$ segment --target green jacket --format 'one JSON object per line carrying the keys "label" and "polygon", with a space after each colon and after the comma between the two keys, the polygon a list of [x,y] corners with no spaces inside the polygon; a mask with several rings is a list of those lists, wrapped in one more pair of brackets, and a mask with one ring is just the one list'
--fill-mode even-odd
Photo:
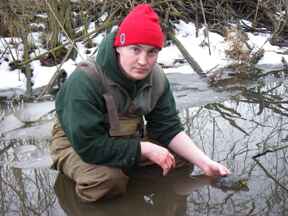
{"label": "green jacket", "polygon": [[[101,93],[101,83],[90,76],[86,73],[77,68],[65,82],[63,86],[57,95],[55,104],[57,116],[64,131],[72,145],[83,161],[94,164],[98,164],[123,168],[130,168],[136,165],[140,158],[140,139],[136,138],[110,137],[105,118],[107,114],[104,98]],[[164,91],[153,109],[148,112],[146,108],[140,109],[138,113],[144,116],[146,123],[146,127],[149,137],[156,140],[164,146],[168,145],[174,136],[184,129],[180,121],[168,80],[164,74]],[[128,79],[121,71],[118,64],[115,50],[113,44],[115,33],[110,33],[103,41],[100,45],[96,59],[96,63],[100,66],[104,74],[112,81],[122,88],[125,92],[126,98],[133,101],[138,99],[138,105],[141,106],[141,100],[139,100],[139,96],[143,90],[147,87],[150,79],[152,74],[143,80],[139,81],[133,81]],[[120,105],[120,109],[118,105],[118,112],[127,112],[126,100]],[[148,99],[142,98],[143,101]]]}

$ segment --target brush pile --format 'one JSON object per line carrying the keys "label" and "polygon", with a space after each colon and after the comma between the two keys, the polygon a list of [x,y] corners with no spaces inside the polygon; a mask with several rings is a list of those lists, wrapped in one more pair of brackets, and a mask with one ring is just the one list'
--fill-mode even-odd
{"label": "brush pile", "polygon": [[71,25],[75,27],[85,23],[84,17],[95,22],[99,25],[102,23],[100,17],[107,13],[107,18],[112,16],[113,21],[118,22],[128,13],[131,8],[140,3],[147,2],[152,4],[161,17],[162,23],[166,29],[171,27],[180,20],[188,22],[193,22],[200,26],[206,22],[209,26],[209,30],[215,31],[223,34],[224,27],[229,23],[238,23],[243,19],[250,21],[252,25],[245,25],[245,23],[241,23],[243,27],[246,31],[270,31],[274,34],[270,40],[274,43],[281,43],[288,30],[288,7],[287,0],[258,0],[254,1],[246,0],[222,0],[218,1],[210,0],[153,0],[148,1],[138,0],[84,0],[1,0],[0,5],[0,11],[1,29],[7,29],[7,25],[12,26],[9,22],[9,16],[11,22],[11,17],[18,18],[29,17],[34,20],[37,19],[37,12],[45,13],[49,14],[49,8],[48,3],[55,7],[55,13],[66,10],[66,14],[62,14],[63,17],[71,16]]}

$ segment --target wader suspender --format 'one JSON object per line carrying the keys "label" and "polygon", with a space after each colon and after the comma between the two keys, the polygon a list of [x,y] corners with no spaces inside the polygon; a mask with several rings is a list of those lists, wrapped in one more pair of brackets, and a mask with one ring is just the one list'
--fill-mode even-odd
{"label": "wader suspender", "polygon": [[[114,137],[129,136],[138,136],[142,137],[143,135],[144,123],[143,118],[138,116],[120,115],[117,111],[115,100],[112,94],[112,90],[108,82],[109,81],[101,69],[99,65],[94,62],[92,58],[87,61],[83,62],[78,65],[84,71],[92,77],[100,82],[101,88],[101,93],[103,96],[105,101],[109,124],[110,128],[109,127],[109,132],[110,136]],[[155,91],[153,91],[152,100],[153,101],[152,106],[153,108],[161,95],[163,94],[165,86],[165,79],[158,65],[156,69],[155,69],[157,73],[157,77],[153,81],[152,86],[156,86]]]}
{"label": "wader suspender", "polygon": [[110,87],[107,80],[100,67],[95,63],[91,60],[88,60],[88,62],[84,62],[77,65],[97,80],[99,80],[102,86],[103,91],[102,94],[104,98],[108,115],[108,117],[110,128],[110,132],[118,130],[120,127],[120,122],[115,102],[113,97],[111,93]]}

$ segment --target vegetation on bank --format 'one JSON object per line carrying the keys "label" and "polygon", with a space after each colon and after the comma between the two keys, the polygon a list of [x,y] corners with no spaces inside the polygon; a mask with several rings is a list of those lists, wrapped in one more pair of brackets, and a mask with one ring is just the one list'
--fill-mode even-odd
{"label": "vegetation on bank", "polygon": [[[273,45],[285,46],[288,41],[286,37],[288,29],[288,5],[286,0],[259,0],[255,1],[243,0],[222,0],[218,1],[210,0],[153,0],[149,1],[131,0],[40,0],[0,0],[0,36],[2,45],[5,49],[0,51],[0,59],[8,52],[11,70],[18,68],[24,73],[27,79],[27,96],[31,96],[33,87],[33,71],[29,63],[39,58],[42,65],[49,66],[60,65],[69,58],[74,58],[78,55],[75,42],[82,41],[87,48],[95,46],[91,40],[99,33],[108,30],[125,16],[133,6],[143,2],[151,3],[160,16],[162,26],[168,37],[179,49],[192,68],[201,76],[205,76],[201,68],[174,36],[175,24],[182,20],[195,23],[197,29],[196,37],[200,28],[204,27],[207,39],[205,46],[209,46],[209,32],[216,32],[222,35],[228,40],[232,41],[226,54],[237,62],[234,73],[241,74],[241,78],[250,79],[246,72],[250,71],[250,66],[255,64],[263,55],[263,50],[252,51],[247,42],[246,32],[271,32],[271,37],[269,42]],[[19,44],[6,41],[4,37],[20,38],[23,45],[23,52],[12,53],[11,47],[16,48]],[[31,38],[31,32],[41,32],[41,45],[35,44]],[[212,85],[216,85],[222,70],[214,74],[208,79]],[[51,88],[58,76],[64,75],[60,66],[49,84]],[[95,31],[89,32],[87,27],[93,23]],[[249,21],[252,25],[247,25],[243,20]],[[48,90],[47,88],[41,94],[45,94]],[[241,71],[244,67],[245,73]],[[43,53],[43,49],[48,50]]]}

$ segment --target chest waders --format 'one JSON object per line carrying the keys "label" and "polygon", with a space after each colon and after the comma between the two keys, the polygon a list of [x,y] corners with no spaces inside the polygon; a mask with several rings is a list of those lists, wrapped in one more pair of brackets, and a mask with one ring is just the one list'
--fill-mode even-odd
{"label": "chest waders", "polygon": [[[144,131],[144,122],[143,115],[151,112],[156,105],[161,95],[163,94],[165,85],[165,80],[163,72],[159,65],[155,65],[151,73],[150,79],[138,93],[135,98],[132,100],[126,90],[118,84],[114,82],[105,75],[99,66],[93,60],[89,60],[78,65],[79,69],[85,72],[94,79],[96,79],[100,84],[101,93],[105,101],[107,113],[105,116],[106,123],[108,123],[110,137],[125,137],[129,136],[136,137],[143,137]],[[124,100],[124,106],[122,105]]]}
{"label": "chest waders", "polygon": [[[124,88],[111,80],[102,72],[100,67],[96,66],[93,62],[84,62],[77,66],[81,70],[80,73],[87,73],[92,82],[99,86],[96,88],[97,94],[100,93],[106,108],[104,112],[104,126],[109,132],[111,139],[121,139],[121,137],[130,137],[139,140],[143,134],[144,120],[144,116],[152,111],[163,94],[166,81],[165,76],[160,67],[156,65],[149,76],[137,90],[135,98],[132,99]],[[57,119],[52,129],[52,142],[50,146],[50,151],[54,162],[52,167],[62,172],[67,176],[75,181],[75,192],[81,200],[92,202],[96,201],[102,198],[110,198],[124,194],[127,190],[127,187],[130,176],[127,169],[102,164],[85,162],[75,150],[73,149],[69,140]],[[150,161],[136,161],[137,158],[132,159],[125,156],[126,163],[129,158],[131,163],[135,163],[142,173],[141,167],[151,165]],[[176,157],[176,168],[178,163]],[[98,154],[99,158],[102,155]]]}

